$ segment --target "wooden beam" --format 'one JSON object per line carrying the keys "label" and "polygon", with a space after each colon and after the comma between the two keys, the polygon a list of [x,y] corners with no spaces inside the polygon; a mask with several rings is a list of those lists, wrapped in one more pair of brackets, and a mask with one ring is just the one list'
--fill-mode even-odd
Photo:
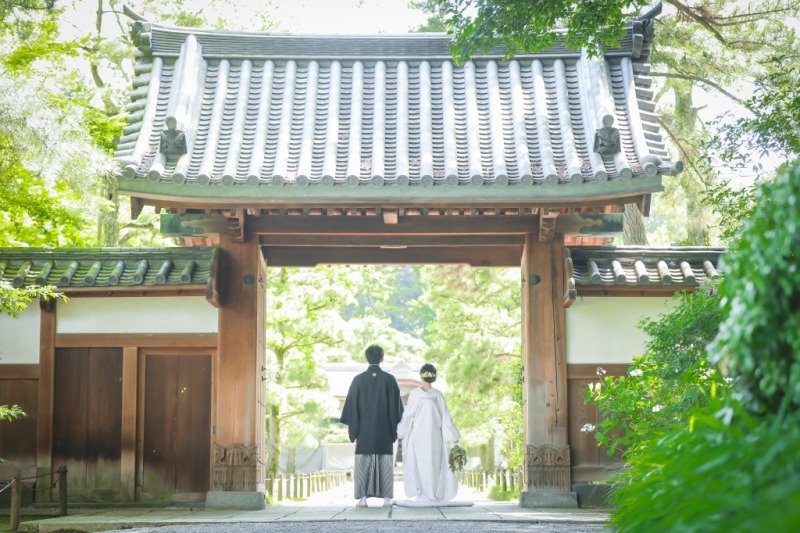
{"label": "wooden beam", "polygon": [[197,333],[177,334],[168,333],[164,334],[61,334],[55,335],[55,346],[59,348],[69,348],[122,347],[127,346],[171,348],[175,347],[198,348],[216,348],[218,340],[217,333]]}
{"label": "wooden beam", "polygon": [[341,248],[321,247],[317,248],[307,247],[263,247],[263,253],[269,267],[310,267],[329,264],[464,264],[477,267],[519,267],[523,247],[517,246],[475,247],[408,248],[394,249],[355,247]]}
{"label": "wooden beam", "polygon": [[524,235],[420,235],[416,236],[404,235],[307,235],[300,236],[286,235],[260,235],[259,240],[260,246],[299,247],[305,246],[322,247],[379,247],[383,246],[394,247],[443,247],[472,246],[476,247],[491,246],[524,246]]}
{"label": "wooden beam", "polygon": [[561,278],[563,256],[560,243],[544,243],[538,240],[538,235],[529,235],[522,260],[523,353],[524,379],[525,444],[538,446],[544,444],[567,445],[567,406],[565,344],[564,307],[555,303],[560,301],[564,284]]}
{"label": "wooden beam", "polygon": [[627,375],[630,365],[617,363],[595,363],[591,364],[567,364],[567,375],[568,379],[601,379],[597,374],[597,368],[602,367],[606,372],[606,376],[623,376]]}
{"label": "wooden beam", "polygon": [[123,347],[122,392],[121,434],[120,485],[123,501],[134,501],[136,488],[136,449],[138,369],[138,347]]}
{"label": "wooden beam", "polygon": [[79,287],[61,290],[58,290],[69,298],[90,297],[106,296],[107,297],[167,297],[178,296],[182,297],[191,296],[206,296],[207,289],[207,285],[188,285],[184,286],[164,285],[155,285],[144,288],[140,286],[114,287],[91,286],[93,287]]}
{"label": "wooden beam", "polygon": [[398,224],[384,224],[381,217],[330,217],[268,216],[254,220],[249,226],[251,232],[259,234],[278,234],[295,235],[318,234],[379,235],[461,235],[524,234],[532,230],[537,222],[537,217],[531,216],[408,216],[398,217]]}
{"label": "wooden beam", "polygon": [[2,366],[3,379],[31,379],[38,380],[40,376],[40,369],[38,364],[6,364]]}
{"label": "wooden beam", "polygon": [[[263,300],[260,294],[263,290],[264,271],[261,267],[260,249],[254,238],[241,243],[235,243],[228,235],[220,235],[220,268],[223,275],[223,288],[226,295],[218,312],[219,343],[216,372],[217,378],[216,385],[222,393],[217,395],[216,416],[216,444],[226,447],[240,443],[246,447],[257,445],[264,430],[264,409],[258,404],[259,388],[264,386],[260,379],[263,346],[259,346],[259,331],[264,329],[263,312],[258,309]],[[254,491],[257,487],[244,487],[238,490]]]}
{"label": "wooden beam", "polygon": [[[342,216],[264,215],[247,220],[247,232],[251,234],[318,235],[340,234],[353,235],[425,235],[461,235],[524,234],[536,227],[538,216],[526,215],[522,216],[450,215],[430,217],[426,216],[398,216],[397,224],[385,224],[383,216]],[[184,237],[227,233],[227,221],[224,217],[215,215],[209,216],[199,213],[180,215],[163,213],[161,217],[161,233],[166,236]]]}
{"label": "wooden beam", "polygon": [[699,287],[686,285],[671,285],[667,286],[661,285],[635,286],[579,286],[577,288],[577,296],[587,297],[670,297],[679,292],[691,293],[696,291]]}
{"label": "wooden beam", "polygon": [[[53,448],[52,437],[55,370],[56,307],[42,305],[40,317],[40,335],[39,343],[40,347],[39,362],[37,430],[37,461],[36,466],[46,472],[50,472],[52,468],[52,452]],[[44,486],[49,486],[50,479],[43,479]],[[42,495],[49,498],[49,490],[48,494]]]}

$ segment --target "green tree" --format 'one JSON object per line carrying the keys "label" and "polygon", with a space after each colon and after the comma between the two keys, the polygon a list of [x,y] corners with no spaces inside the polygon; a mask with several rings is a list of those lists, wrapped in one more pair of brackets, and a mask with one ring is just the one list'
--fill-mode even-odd
{"label": "green tree", "polygon": [[421,32],[425,33],[438,32],[444,32],[448,29],[444,21],[447,17],[447,7],[436,0],[426,0],[412,1],[407,4],[413,9],[419,10],[428,15],[426,22],[411,30],[414,32]]}
{"label": "green tree", "polygon": [[327,431],[322,421],[331,416],[337,407],[328,392],[327,383],[319,365],[325,361],[325,350],[343,342],[343,332],[347,329],[338,311],[351,299],[350,285],[343,269],[329,268],[312,269],[268,269],[266,283],[268,313],[266,319],[266,388],[268,449],[266,473],[268,477],[275,477],[278,471],[282,447],[293,448],[303,445],[310,446],[319,441]]}
{"label": "green tree", "polygon": [[[624,34],[624,24],[630,19],[630,9],[647,5],[647,0],[596,0],[589,2],[574,2],[567,0],[556,0],[544,2],[532,2],[525,0],[431,0],[421,5],[435,13],[446,13],[445,25],[454,36],[453,54],[457,61],[467,60],[476,53],[497,45],[505,46],[508,58],[519,52],[533,52],[549,48],[555,40],[563,35],[567,47],[575,49],[585,48],[592,53],[599,53],[604,47],[616,45]],[[559,32],[558,28],[567,28],[564,33]]]}
{"label": "green tree", "polygon": [[800,466],[795,457],[800,438],[800,309],[797,305],[800,264],[797,252],[800,215],[795,207],[800,199],[800,160],[772,181],[759,185],[754,212],[726,260],[725,275],[722,285],[722,322],[715,340],[709,345],[707,360],[721,370],[731,383],[719,390],[712,387],[707,405],[694,410],[684,422],[667,427],[662,437],[650,441],[629,463],[621,477],[612,522],[618,531],[668,530],[673,531],[754,531],[759,530],[794,531],[800,523],[800,512],[796,505],[800,491]]}
{"label": "green tree", "polygon": [[521,458],[521,452],[516,448],[522,440],[521,425],[522,416],[521,403],[515,401],[514,392],[519,385],[521,353],[521,332],[519,273],[518,269],[497,269],[449,266],[445,267],[427,267],[422,270],[422,279],[425,289],[424,301],[435,313],[435,318],[426,330],[425,337],[430,346],[428,359],[440,368],[440,372],[447,384],[446,398],[465,445],[480,448],[485,468],[494,468],[494,439],[498,435],[510,461]]}
{"label": "green tree", "polygon": [[695,408],[708,403],[712,389],[723,387],[725,383],[722,374],[706,359],[706,347],[716,336],[721,319],[720,298],[716,282],[710,282],[695,293],[676,293],[674,307],[655,319],[645,317],[639,325],[649,336],[644,353],[635,359],[626,377],[602,377],[586,391],[586,401],[597,405],[602,418],[595,428],[598,445],[607,447],[609,457],[621,451],[627,460],[652,444],[670,428],[687,423]]}
{"label": "green tree", "polygon": [[[682,220],[672,222],[670,232],[661,239],[682,244],[701,245],[715,242],[722,237],[714,231],[715,220],[713,205],[705,199],[713,189],[724,186],[742,174],[741,169],[724,166],[725,160],[709,150],[709,146],[732,121],[733,115],[709,118],[703,109],[708,102],[724,102],[740,116],[759,111],[756,107],[747,105],[748,95],[758,80],[785,71],[785,65],[775,59],[781,57],[796,57],[799,50],[794,30],[788,21],[800,6],[796,0],[763,0],[745,3],[728,0],[714,3],[670,0],[665,14],[657,19],[656,38],[651,48],[652,75],[658,84],[656,99],[662,128],[675,150],[678,158],[686,162],[686,170],[683,174],[665,181],[666,191],[656,198],[652,212],[654,221],[664,220],[667,213],[680,213]],[[749,148],[738,142],[734,152],[745,155]],[[733,182],[734,189],[741,186]]]}

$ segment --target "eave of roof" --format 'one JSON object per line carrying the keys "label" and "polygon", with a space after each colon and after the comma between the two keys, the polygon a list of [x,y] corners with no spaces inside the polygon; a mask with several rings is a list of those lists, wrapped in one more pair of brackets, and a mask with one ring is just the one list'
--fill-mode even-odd
{"label": "eave of roof", "polygon": [[31,286],[55,286],[58,291],[70,295],[85,293],[121,294],[142,291],[149,293],[166,292],[184,294],[202,294],[214,305],[218,304],[217,284],[218,266],[218,253],[215,247],[195,247],[191,248],[69,248],[53,249],[31,248],[0,248],[0,281],[17,288]]}
{"label": "eave of roof", "polygon": [[[326,205],[350,202],[416,205],[480,198],[497,205],[579,204],[584,201],[645,195],[661,190],[661,176],[681,172],[681,162],[670,162],[656,120],[647,63],[649,35],[639,34],[641,23],[631,25],[620,46],[597,59],[565,48],[559,41],[549,50],[502,61],[505,51],[497,48],[459,67],[449,55],[450,38],[443,35],[318,36],[232,32],[169,28],[146,23],[140,25],[140,49],[128,122],[116,155],[124,169],[119,191],[152,203],[172,199],[184,205],[256,206],[292,202]],[[158,147],[167,116],[175,117],[187,140],[188,153],[170,162]],[[592,141],[605,116],[612,116],[620,133],[622,151],[611,157],[593,152]]]}
{"label": "eave of roof", "polygon": [[565,248],[564,265],[565,278],[564,303],[568,308],[577,296],[588,295],[621,296],[639,294],[669,294],[680,291],[694,291],[708,280],[719,277],[720,259],[727,249],[710,247],[641,247],[576,246]]}

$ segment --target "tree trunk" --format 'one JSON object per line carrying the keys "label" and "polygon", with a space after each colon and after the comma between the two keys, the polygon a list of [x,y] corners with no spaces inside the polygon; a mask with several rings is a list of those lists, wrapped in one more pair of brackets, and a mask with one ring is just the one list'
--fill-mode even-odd
{"label": "tree trunk", "polygon": [[297,451],[297,446],[293,446],[289,449],[287,465],[286,469],[287,473],[293,474],[296,473]]}
{"label": "tree trunk", "polygon": [[267,449],[266,478],[276,478],[278,474],[281,448],[280,439],[280,406],[276,404],[272,404],[270,408]]}
{"label": "tree trunk", "polygon": [[649,245],[644,224],[644,218],[637,204],[625,204],[623,230],[623,245]]}
{"label": "tree trunk", "polygon": [[97,237],[98,245],[102,247],[115,247],[119,246],[120,231],[119,218],[119,199],[113,179],[108,179],[103,185],[103,193],[104,197],[107,202],[101,209],[97,218]]}

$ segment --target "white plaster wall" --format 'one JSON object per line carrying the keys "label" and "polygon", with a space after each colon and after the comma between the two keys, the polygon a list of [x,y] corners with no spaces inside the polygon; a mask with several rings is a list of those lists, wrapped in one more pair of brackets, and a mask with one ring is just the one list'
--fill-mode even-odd
{"label": "white plaster wall", "polygon": [[218,319],[217,310],[202,296],[189,297],[130,297],[74,298],[66,302],[59,301],[56,318],[56,330],[58,334],[145,333],[216,333],[218,328]]}
{"label": "white plaster wall", "polygon": [[674,304],[672,298],[620,297],[579,297],[566,312],[567,336],[567,362],[572,364],[619,363],[623,364],[632,362],[634,356],[642,356],[648,336],[636,326],[642,318],[647,317],[655,319],[661,314],[668,312]]}
{"label": "white plaster wall", "polygon": [[38,301],[34,300],[16,319],[6,314],[0,314],[0,364],[38,364],[40,349],[40,317],[41,313]]}

